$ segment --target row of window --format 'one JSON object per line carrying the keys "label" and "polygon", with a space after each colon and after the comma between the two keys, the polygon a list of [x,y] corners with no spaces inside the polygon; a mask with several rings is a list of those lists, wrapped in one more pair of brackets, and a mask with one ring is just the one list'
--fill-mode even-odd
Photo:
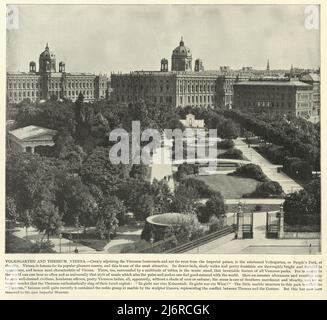
{"label": "row of window", "polygon": [[251,107],[251,106],[256,107],[254,106],[269,107],[278,107],[276,108],[283,107],[281,108],[285,107],[292,108],[292,104],[290,102],[288,103],[280,102],[282,103],[277,102],[265,101],[246,101],[242,103],[241,104],[238,100],[237,104],[239,105]]}
{"label": "row of window", "polygon": [[23,91],[15,92],[17,91],[13,92],[11,91],[10,90],[9,95],[10,98],[15,97],[13,98],[20,97],[39,97],[39,92],[37,91]]}
{"label": "row of window", "polygon": [[[151,100],[155,103],[172,103],[173,99],[172,100],[172,96],[161,96],[157,97],[155,96],[153,97],[147,96],[146,95],[145,100]],[[121,95],[123,96],[116,96],[117,102],[121,102],[126,103],[133,101],[137,101],[144,97],[132,96],[127,96]]]}
{"label": "row of window", "polygon": [[[207,95],[209,96],[187,96],[187,99],[184,99],[188,102],[186,103],[193,103],[191,104],[198,103],[212,103],[214,100],[214,96],[210,95],[212,96]],[[180,103],[183,104],[183,97],[180,97]]]}
{"label": "row of window", "polygon": [[210,85],[188,85],[186,86],[180,85],[179,90],[180,93],[192,93],[197,92],[195,93],[202,92],[214,92],[215,88],[216,89],[214,85],[212,84]]}
{"label": "row of window", "polygon": [[[8,84],[8,89],[28,89],[33,88],[31,89],[42,87],[42,84],[38,82],[29,82],[13,81],[15,82],[9,81]],[[94,85],[93,81],[89,80],[91,81],[83,82],[67,82],[67,87],[70,88],[92,88]],[[63,86],[63,82],[50,82],[48,86],[48,87],[53,89],[55,88],[59,88]],[[99,85],[100,88],[105,88],[106,84],[105,82],[100,82]]]}
{"label": "row of window", "polygon": [[[17,98],[32,98],[37,97],[35,98],[41,97],[41,94],[37,91],[24,91],[14,92],[10,91],[9,93],[9,97],[12,98],[16,99]],[[94,94],[95,94],[94,91],[91,91],[87,90],[85,91],[81,91],[85,98],[93,98]],[[80,91],[65,91],[64,94],[65,97],[67,95],[68,97],[72,96],[76,96],[77,97],[79,95]],[[50,92],[50,95],[54,94],[59,96],[61,94],[58,92]]]}

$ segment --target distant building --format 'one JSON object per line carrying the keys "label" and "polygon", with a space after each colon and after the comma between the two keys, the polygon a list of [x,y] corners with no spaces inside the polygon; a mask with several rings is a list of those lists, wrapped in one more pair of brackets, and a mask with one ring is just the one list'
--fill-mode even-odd
{"label": "distant building", "polygon": [[309,73],[301,76],[300,80],[305,83],[312,85],[313,89],[313,108],[312,115],[315,116],[320,116],[320,75],[316,73]]}
{"label": "distant building", "polygon": [[50,146],[50,147],[54,145],[53,137],[56,135],[57,131],[55,130],[45,128],[32,125],[10,131],[9,132],[9,145],[12,151],[34,153],[36,147],[41,146]]}
{"label": "distant building", "polygon": [[202,119],[195,119],[195,116],[192,114],[187,114],[186,117],[186,119],[181,119],[180,121],[186,129],[187,128],[204,128],[204,120]]}
{"label": "distant building", "polygon": [[171,59],[172,63],[171,68],[169,72],[168,60],[164,58],[161,61],[160,71],[137,71],[126,74],[111,74],[112,98],[119,102],[126,103],[135,102],[141,99],[157,105],[164,104],[168,104],[177,107],[186,107],[186,106],[211,108],[216,106],[223,107],[230,107],[232,103],[233,83],[242,79],[248,79],[248,77],[240,78],[241,73],[232,72],[229,67],[223,67],[219,70],[205,71],[203,62],[200,58],[195,60],[195,64],[194,71],[192,71],[192,54],[190,49],[186,47],[182,38],[178,46],[173,50]]}
{"label": "distant building", "polygon": [[97,75],[89,73],[70,73],[66,72],[66,67],[63,61],[59,62],[59,71],[57,72],[56,58],[54,53],[50,50],[47,43],[44,51],[40,54],[39,61],[39,70],[37,71],[35,62],[31,61],[29,65],[29,72],[7,72],[7,101],[10,103],[18,103],[26,99],[28,99],[33,102],[41,100],[46,100],[51,98],[56,99],[70,99],[74,101],[78,98],[79,93],[83,94],[85,101],[91,101],[106,98],[108,91],[108,79],[106,75]]}
{"label": "distant building", "polygon": [[246,112],[266,112],[284,114],[291,114],[302,117],[308,118],[312,115],[313,109],[313,89],[312,85],[298,81],[291,81],[288,79],[273,79],[269,80],[252,80],[240,82],[234,84],[234,108]]}

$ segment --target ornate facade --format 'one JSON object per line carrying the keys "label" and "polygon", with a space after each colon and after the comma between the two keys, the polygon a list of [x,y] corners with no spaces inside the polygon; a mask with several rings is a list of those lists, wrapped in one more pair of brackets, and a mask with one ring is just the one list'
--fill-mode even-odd
{"label": "ornate facade", "polygon": [[106,75],[97,75],[89,73],[67,73],[65,69],[65,64],[63,61],[59,62],[59,70],[57,71],[56,59],[55,55],[49,48],[48,43],[39,57],[39,70],[37,71],[35,62],[31,61],[29,65],[29,72],[7,72],[7,101],[10,103],[18,103],[26,99],[33,101],[46,100],[51,98],[58,99],[70,99],[75,102],[80,92],[83,94],[85,101],[92,101],[105,98],[108,92],[108,79]]}
{"label": "ornate facade", "polygon": [[183,39],[181,39],[179,46],[172,51],[171,63],[172,63],[170,72],[167,59],[162,59],[161,64],[160,71],[137,71],[126,74],[111,74],[112,97],[118,102],[128,103],[137,101],[140,99],[156,104],[169,104],[178,107],[184,107],[188,106],[197,107],[212,107],[216,106],[225,107],[231,107],[233,90],[233,85],[236,81],[249,79],[247,73],[244,77],[239,73],[233,72],[229,70],[205,71],[203,61],[199,59],[195,60],[194,72],[192,69],[192,54],[190,49],[185,46]]}

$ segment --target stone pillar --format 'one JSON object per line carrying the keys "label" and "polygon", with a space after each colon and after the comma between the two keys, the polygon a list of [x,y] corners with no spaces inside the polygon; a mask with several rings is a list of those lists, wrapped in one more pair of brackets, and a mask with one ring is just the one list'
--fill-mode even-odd
{"label": "stone pillar", "polygon": [[238,207],[237,218],[237,239],[243,239],[243,229],[244,217],[241,202]]}
{"label": "stone pillar", "polygon": [[284,213],[283,206],[281,203],[279,215],[279,220],[278,237],[279,239],[283,239],[284,237]]}

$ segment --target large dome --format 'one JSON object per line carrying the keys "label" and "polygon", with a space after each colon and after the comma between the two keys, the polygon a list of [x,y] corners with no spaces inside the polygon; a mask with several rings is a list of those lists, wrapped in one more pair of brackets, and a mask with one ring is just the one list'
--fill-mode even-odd
{"label": "large dome", "polygon": [[174,49],[172,54],[173,56],[186,57],[191,57],[192,55],[191,50],[187,47],[184,44],[183,37],[180,42],[180,45]]}
{"label": "large dome", "polygon": [[51,59],[55,59],[55,54],[49,50],[48,44],[47,44],[44,51],[40,54],[40,58]]}

